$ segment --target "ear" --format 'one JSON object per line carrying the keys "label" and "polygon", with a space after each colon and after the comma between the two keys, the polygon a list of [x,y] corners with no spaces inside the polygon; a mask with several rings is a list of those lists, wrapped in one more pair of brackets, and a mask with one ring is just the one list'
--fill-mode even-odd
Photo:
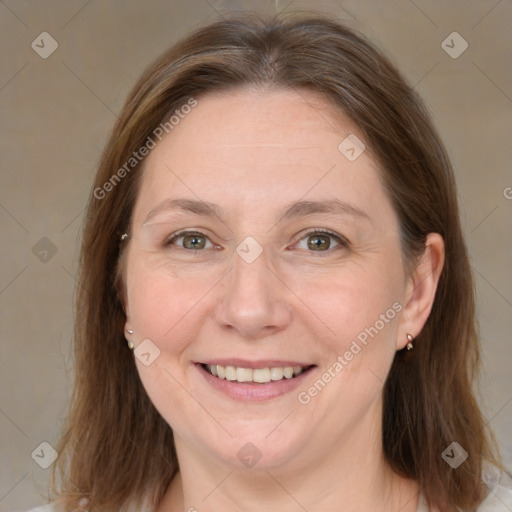
{"label": "ear", "polygon": [[117,267],[116,272],[115,287],[117,291],[118,299],[120,302],[124,313],[126,318],[124,327],[125,335],[126,337],[129,333],[127,332],[132,329],[131,324],[129,307],[127,297],[127,293],[126,286],[124,278],[125,273],[124,268],[125,263],[123,254],[121,254]]}
{"label": "ear", "polygon": [[133,329],[129,311],[129,309],[126,304],[126,302],[123,303],[125,304],[124,309],[126,318],[125,322],[124,329],[125,338],[130,341],[132,341],[133,335]]}
{"label": "ear", "polygon": [[431,312],[439,280],[444,264],[445,252],[444,241],[441,235],[437,233],[430,233],[427,237],[424,251],[416,267],[407,280],[404,303],[405,305],[402,313],[397,344],[397,350],[403,349],[408,342],[407,337],[408,332],[415,338],[421,331]]}
{"label": "ear", "polygon": [[130,332],[133,328],[132,329],[132,324],[130,319],[130,315],[128,310],[129,309],[125,307],[125,312],[126,318],[124,327],[125,335],[125,336],[129,334],[129,330]]}

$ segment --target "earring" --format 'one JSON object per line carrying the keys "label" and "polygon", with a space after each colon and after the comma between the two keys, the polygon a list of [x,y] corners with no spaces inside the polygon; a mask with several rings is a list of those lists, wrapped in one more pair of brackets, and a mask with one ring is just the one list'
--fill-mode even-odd
{"label": "earring", "polygon": [[[134,347],[134,345],[132,341],[128,340],[127,339],[127,343],[130,350],[132,350]],[[131,335],[133,335],[134,331],[131,329],[127,329],[127,333]]]}
{"label": "earring", "polygon": [[128,239],[129,235],[126,233],[124,233],[120,238],[121,241],[126,241],[124,240]]}
{"label": "earring", "polygon": [[413,336],[409,333],[408,332],[407,337],[408,342],[406,347],[408,351],[410,351],[414,348],[413,345]]}

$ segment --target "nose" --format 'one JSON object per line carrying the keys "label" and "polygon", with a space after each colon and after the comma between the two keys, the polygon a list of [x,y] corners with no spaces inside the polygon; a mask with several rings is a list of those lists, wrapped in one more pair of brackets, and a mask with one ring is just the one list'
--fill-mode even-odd
{"label": "nose", "polygon": [[248,263],[235,252],[232,271],[228,274],[221,291],[222,295],[216,307],[216,321],[222,328],[236,331],[238,335],[246,339],[255,340],[278,332],[286,328],[292,318],[290,294],[283,281],[278,278],[275,271],[269,267],[265,252],[265,250],[253,263]]}

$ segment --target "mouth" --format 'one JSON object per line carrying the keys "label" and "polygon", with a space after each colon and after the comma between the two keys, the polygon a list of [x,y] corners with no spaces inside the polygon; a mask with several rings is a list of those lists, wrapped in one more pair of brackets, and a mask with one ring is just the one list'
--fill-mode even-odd
{"label": "mouth", "polygon": [[253,383],[264,384],[281,381],[285,379],[293,379],[312,368],[315,365],[300,366],[302,365],[288,366],[271,366],[260,368],[251,368],[227,365],[211,364],[202,364],[203,369],[213,376],[219,379],[224,379],[230,381],[235,381],[238,383]]}
{"label": "mouth", "polygon": [[304,380],[317,366],[313,364],[302,364],[290,361],[263,361],[255,363],[241,360],[220,361],[220,360],[194,364],[209,385],[216,391],[237,401],[248,402],[255,402],[269,400],[291,392],[299,387]]}

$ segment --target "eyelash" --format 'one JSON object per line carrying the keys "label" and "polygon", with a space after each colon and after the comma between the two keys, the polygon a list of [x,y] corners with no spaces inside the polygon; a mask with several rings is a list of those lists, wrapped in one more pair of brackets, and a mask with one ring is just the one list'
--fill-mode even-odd
{"label": "eyelash", "polygon": [[[325,250],[327,251],[308,251],[311,252],[330,252],[339,247],[349,247],[350,243],[346,238],[327,229],[322,229],[314,228],[301,235],[301,237],[294,242],[293,245],[297,244],[304,239],[313,235],[327,235],[335,239],[339,246]],[[173,244],[178,238],[188,235],[198,235],[206,238],[213,244],[206,234],[199,232],[201,231],[183,230],[169,236],[164,242],[164,246],[167,247]],[[193,252],[195,250],[177,246],[180,249]]]}

